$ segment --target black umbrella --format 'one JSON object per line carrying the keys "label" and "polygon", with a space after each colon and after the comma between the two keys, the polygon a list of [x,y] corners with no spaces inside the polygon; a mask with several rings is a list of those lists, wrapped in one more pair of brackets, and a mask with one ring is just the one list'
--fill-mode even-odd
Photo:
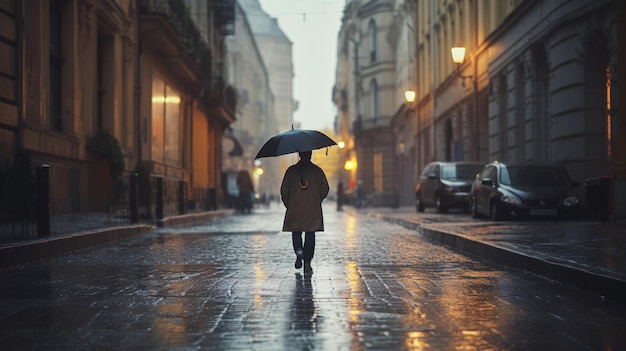
{"label": "black umbrella", "polygon": [[255,159],[266,157],[274,157],[292,153],[310,151],[338,144],[323,133],[314,130],[292,129],[272,137],[262,146]]}

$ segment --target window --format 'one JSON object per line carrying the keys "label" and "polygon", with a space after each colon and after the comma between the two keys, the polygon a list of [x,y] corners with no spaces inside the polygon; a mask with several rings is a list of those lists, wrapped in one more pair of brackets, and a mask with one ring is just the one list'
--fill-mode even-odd
{"label": "window", "polygon": [[379,112],[378,91],[378,87],[377,82],[374,78],[370,84],[370,91],[371,97],[370,95],[371,107],[372,118],[374,125],[375,125],[379,116]]}
{"label": "window", "polygon": [[440,166],[437,164],[435,164],[433,168],[432,173],[434,173],[436,177],[439,177],[440,175]]}
{"label": "window", "polygon": [[61,131],[63,126],[62,123],[62,99],[61,95],[62,83],[62,65],[63,61],[62,50],[62,7],[63,1],[49,1],[49,92],[49,118],[50,128],[57,131]]}
{"label": "window", "polygon": [[496,174],[497,172],[496,167],[492,166],[487,166],[482,172],[480,178],[484,180],[485,179],[490,179],[494,181],[496,180]]}
{"label": "window", "polygon": [[421,175],[421,177],[427,177],[429,173],[431,173],[434,167],[434,164],[428,164],[424,169]]}
{"label": "window", "polygon": [[369,23],[370,46],[370,62],[376,62],[377,58],[377,29],[375,21],[372,18]]}
{"label": "window", "polygon": [[455,165],[446,165],[442,167],[441,179],[453,180],[464,179],[474,179],[477,173],[479,173],[482,169],[482,165],[470,165],[459,164]]}
{"label": "window", "polygon": [[152,160],[163,162],[178,167],[180,158],[180,96],[157,75],[153,73],[152,88]]}

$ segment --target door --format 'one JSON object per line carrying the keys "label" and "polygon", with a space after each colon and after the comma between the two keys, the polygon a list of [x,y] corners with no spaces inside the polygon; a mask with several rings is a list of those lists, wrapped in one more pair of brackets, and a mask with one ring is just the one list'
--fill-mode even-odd
{"label": "door", "polygon": [[[476,207],[479,212],[488,214],[490,210],[489,208],[490,204],[489,204],[491,195],[495,188],[495,184],[497,183],[497,168],[494,166],[487,166],[481,173],[478,180],[475,185],[474,192],[474,199]],[[481,183],[486,180],[490,180],[494,186]]]}

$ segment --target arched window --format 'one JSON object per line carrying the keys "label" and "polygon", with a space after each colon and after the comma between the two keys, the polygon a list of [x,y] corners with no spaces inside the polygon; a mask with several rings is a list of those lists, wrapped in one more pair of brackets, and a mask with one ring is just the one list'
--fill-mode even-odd
{"label": "arched window", "polygon": [[369,23],[370,46],[370,62],[375,62],[377,59],[377,27],[375,22],[372,18]]}
{"label": "arched window", "polygon": [[373,123],[376,124],[377,120],[379,116],[378,90],[377,80],[373,79],[370,84],[370,92],[371,110]]}

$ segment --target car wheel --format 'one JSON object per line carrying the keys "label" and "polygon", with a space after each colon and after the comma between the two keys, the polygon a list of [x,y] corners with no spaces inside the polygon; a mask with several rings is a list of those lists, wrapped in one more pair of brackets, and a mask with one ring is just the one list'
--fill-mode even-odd
{"label": "car wheel", "polygon": [[438,194],[435,199],[435,203],[436,211],[439,213],[443,213],[447,212],[447,208],[443,205],[441,201],[441,198]]}
{"label": "car wheel", "polygon": [[416,200],[415,205],[416,203],[416,208],[417,212],[424,212],[425,208],[422,201],[421,202],[421,197],[418,193],[416,196]]}
{"label": "car wheel", "polygon": [[495,221],[499,221],[503,219],[503,216],[501,208],[499,207],[495,201],[491,203],[490,208],[490,216],[491,220]]}

